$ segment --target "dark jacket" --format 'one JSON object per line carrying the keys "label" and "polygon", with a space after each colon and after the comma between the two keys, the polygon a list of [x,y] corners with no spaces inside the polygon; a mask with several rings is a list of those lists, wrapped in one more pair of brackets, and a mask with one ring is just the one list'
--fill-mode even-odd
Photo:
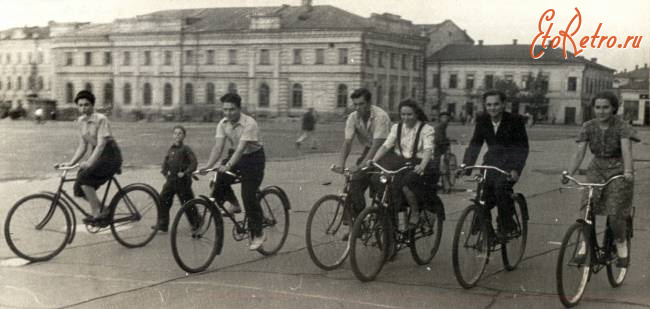
{"label": "dark jacket", "polygon": [[183,145],[178,146],[175,144],[173,144],[168,151],[167,155],[165,157],[162,167],[162,173],[172,179],[177,178],[177,173],[181,171],[185,174],[185,177],[189,177],[190,173],[196,170],[197,166],[197,160],[193,152],[189,146]]}
{"label": "dark jacket", "polygon": [[309,111],[304,114],[303,113],[302,122],[302,130],[309,131],[313,131],[315,130],[316,118],[313,112]]}
{"label": "dark jacket", "polygon": [[503,112],[502,119],[497,131],[496,135],[489,115],[485,114],[477,117],[473,136],[467,149],[464,156],[463,163],[467,165],[475,164],[484,141],[487,145],[488,149],[484,157],[484,164],[495,166],[507,171],[515,170],[521,175],[527,159],[529,151],[528,139],[525,127],[526,121],[523,117],[506,112]]}

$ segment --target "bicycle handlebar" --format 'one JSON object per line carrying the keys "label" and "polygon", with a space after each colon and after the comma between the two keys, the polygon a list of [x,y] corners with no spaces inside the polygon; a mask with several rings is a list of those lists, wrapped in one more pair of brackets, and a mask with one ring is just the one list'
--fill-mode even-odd
{"label": "bicycle handlebar", "polygon": [[58,165],[58,164],[54,166],[55,169],[65,171],[74,169],[79,167],[79,164],[75,164],[71,166]]}
{"label": "bicycle handlebar", "polygon": [[506,176],[510,176],[510,173],[507,172],[499,168],[494,166],[484,165],[477,165],[467,166],[463,164],[462,163],[459,167],[459,172],[471,169],[489,170],[493,170],[498,172]]}
{"label": "bicycle handlebar", "polygon": [[571,181],[577,185],[583,187],[604,187],[614,180],[621,178],[624,178],[624,175],[617,175],[613,176],[603,183],[588,183],[580,182],[575,178],[570,175],[567,171],[563,171],[562,176],[565,179],[567,179]]}
{"label": "bicycle handlebar", "polygon": [[390,170],[386,169],[377,163],[376,162],[372,162],[372,165],[382,171],[383,173],[388,174],[396,174],[404,170],[408,169],[412,169],[414,167],[410,164],[408,164],[402,167],[397,170]]}
{"label": "bicycle handlebar", "polygon": [[[218,172],[218,166],[213,168],[207,169],[206,168],[205,172]],[[236,177],[238,177],[238,175],[234,173],[229,171],[225,171],[224,173],[231,176]],[[192,172],[192,175],[202,175],[201,171],[199,170]]]}

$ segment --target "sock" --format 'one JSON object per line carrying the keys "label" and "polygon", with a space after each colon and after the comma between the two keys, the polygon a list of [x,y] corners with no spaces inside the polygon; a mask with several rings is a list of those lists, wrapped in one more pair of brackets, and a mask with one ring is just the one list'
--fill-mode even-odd
{"label": "sock", "polygon": [[617,240],[616,245],[618,258],[624,258],[628,257],[627,241],[619,242]]}
{"label": "sock", "polygon": [[585,255],[586,253],[586,245],[585,241],[580,241],[578,253],[580,255]]}

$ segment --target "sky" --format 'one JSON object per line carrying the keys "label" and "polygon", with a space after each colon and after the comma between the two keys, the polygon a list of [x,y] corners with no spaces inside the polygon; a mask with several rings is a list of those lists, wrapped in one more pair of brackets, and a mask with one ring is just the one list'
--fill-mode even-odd
{"label": "sky", "polygon": [[[526,0],[366,0],[313,0],[313,5],[332,5],[364,17],[369,17],[371,13],[391,13],[416,23],[439,23],[447,19],[451,20],[470,35],[475,41],[483,40],[485,44],[511,44],[513,39],[517,39],[519,44],[530,45],[537,34],[540,19],[546,10],[552,9],[556,12],[553,20],[542,23],[544,31],[552,23],[551,35],[556,36],[560,30],[564,30],[576,13],[575,7],[580,11],[582,22],[579,30],[573,37],[577,45],[583,36],[593,36],[598,26],[602,23],[599,35],[617,36],[617,44],[622,42],[629,36],[643,36],[638,48],[606,48],[604,43],[601,48],[586,47],[581,54],[587,58],[598,58],[597,62],[619,71],[634,69],[636,65],[650,64],[650,0],[546,0],[542,1]],[[283,4],[300,5],[301,0],[93,0],[0,0],[0,29],[24,26],[45,26],[48,21],[80,21],[97,23],[110,22],[117,18],[127,18],[160,10],[191,8],[247,6],[278,6]],[[578,25],[574,22],[572,30]]]}

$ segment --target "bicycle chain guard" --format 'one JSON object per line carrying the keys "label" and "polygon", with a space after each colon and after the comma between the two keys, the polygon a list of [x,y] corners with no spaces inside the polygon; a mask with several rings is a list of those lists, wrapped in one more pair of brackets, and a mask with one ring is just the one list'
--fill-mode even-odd
{"label": "bicycle chain guard", "polygon": [[238,221],[236,225],[233,225],[232,232],[233,239],[237,240],[235,241],[240,241],[249,238],[249,234],[246,228],[246,220],[242,221]]}

